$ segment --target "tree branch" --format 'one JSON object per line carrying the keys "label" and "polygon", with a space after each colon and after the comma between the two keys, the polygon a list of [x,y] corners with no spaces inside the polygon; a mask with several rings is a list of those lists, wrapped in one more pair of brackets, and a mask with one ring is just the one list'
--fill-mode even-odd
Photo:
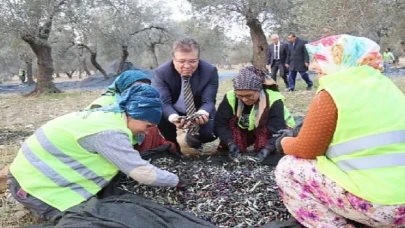
{"label": "tree branch", "polygon": [[91,48],[84,44],[77,44],[78,47],[80,47],[84,48],[90,52],[91,54],[95,54],[94,53],[91,49]]}
{"label": "tree branch", "polygon": [[155,29],[160,30],[162,31],[170,34],[170,32],[166,29],[162,27],[156,26],[149,26],[134,32],[130,34],[132,36],[145,31]]}

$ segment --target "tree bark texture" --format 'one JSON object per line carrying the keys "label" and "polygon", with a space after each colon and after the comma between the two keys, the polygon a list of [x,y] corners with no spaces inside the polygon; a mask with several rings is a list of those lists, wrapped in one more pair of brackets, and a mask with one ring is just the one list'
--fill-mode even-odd
{"label": "tree bark texture", "polygon": [[267,71],[266,66],[267,58],[268,44],[261,24],[258,19],[248,19],[247,22],[247,26],[249,27],[252,41],[253,45],[253,58],[252,63],[255,67],[264,71]]}

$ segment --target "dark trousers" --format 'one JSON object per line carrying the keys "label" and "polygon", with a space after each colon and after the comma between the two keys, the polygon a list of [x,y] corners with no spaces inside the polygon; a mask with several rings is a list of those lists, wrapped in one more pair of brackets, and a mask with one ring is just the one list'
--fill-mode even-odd
{"label": "dark trousers", "polygon": [[[25,192],[20,186],[20,185],[11,173],[9,171],[8,178],[10,192],[15,199],[30,211],[33,215],[42,219],[48,220],[52,221],[57,220],[62,216],[62,212],[31,195]],[[117,188],[120,184],[122,179],[126,176],[124,173],[120,172],[97,194],[97,198],[101,198],[100,199],[115,195],[121,195],[125,193],[125,191]],[[62,194],[60,197],[64,197]]]}
{"label": "dark trousers", "polygon": [[[209,119],[210,118],[208,123],[204,125],[200,125],[199,135],[191,136],[188,135],[186,140],[189,145],[194,148],[199,148],[202,144],[203,143],[207,143],[213,141],[217,138],[214,132],[214,123],[215,113],[217,112],[213,111],[215,112],[210,113]],[[181,151],[179,144],[177,141],[177,130],[175,125],[168,121],[168,119],[164,117],[162,117],[158,127],[164,138],[168,141],[175,143],[177,150],[177,151]],[[184,115],[185,114],[179,113],[180,116]]]}
{"label": "dark trousers", "polygon": [[271,76],[273,79],[273,80],[277,81],[277,72],[279,72],[280,76],[283,80],[286,86],[286,88],[289,88],[289,86],[287,78],[287,70],[284,64],[279,60],[273,60],[273,62],[271,66]]}
{"label": "dark trousers", "polygon": [[309,76],[306,71],[291,71],[289,73],[289,88],[290,90],[294,90],[295,88],[295,84],[296,80],[297,72],[299,72],[299,73],[304,81],[305,81],[308,87],[312,87],[313,86],[313,82],[310,80]]}

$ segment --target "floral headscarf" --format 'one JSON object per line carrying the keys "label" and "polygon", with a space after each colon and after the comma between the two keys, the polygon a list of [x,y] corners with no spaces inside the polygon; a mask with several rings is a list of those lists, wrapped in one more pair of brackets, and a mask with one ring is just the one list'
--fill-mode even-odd
{"label": "floral headscarf", "polygon": [[323,73],[328,74],[333,73],[346,68],[364,65],[369,65],[379,70],[383,70],[382,65],[382,57],[380,53],[380,46],[370,39],[363,37],[358,37],[344,34],[342,35],[329,36],[318,41],[306,44],[306,48],[310,57],[310,61],[316,60]]}

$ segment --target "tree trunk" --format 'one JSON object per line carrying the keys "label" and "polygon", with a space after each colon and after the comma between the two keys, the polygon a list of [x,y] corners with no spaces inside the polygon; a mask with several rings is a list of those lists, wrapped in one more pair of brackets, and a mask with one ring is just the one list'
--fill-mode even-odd
{"label": "tree trunk", "polygon": [[60,69],[57,65],[55,68],[55,72],[54,70],[56,77],[56,78],[60,78],[61,77],[60,74]]}
{"label": "tree trunk", "polygon": [[70,72],[67,71],[67,72],[64,73],[69,77],[67,78],[72,79],[72,77],[75,71],[74,70]]}
{"label": "tree trunk", "polygon": [[28,84],[33,84],[36,82],[33,79],[33,74],[32,63],[32,59],[27,59],[27,61],[25,61],[26,67],[27,83]]}
{"label": "tree trunk", "polygon": [[83,58],[81,62],[82,64],[83,69],[88,77],[89,75],[90,77],[91,73],[88,69],[87,67],[86,58]]}
{"label": "tree trunk", "polygon": [[268,44],[261,24],[258,19],[248,19],[247,22],[247,26],[249,27],[252,41],[253,45],[253,58],[252,63],[255,67],[264,71],[267,71],[266,66],[267,58]]}
{"label": "tree trunk", "polygon": [[103,75],[105,79],[108,79],[108,76],[104,69],[101,66],[97,61],[97,52],[92,51],[87,45],[83,44],[79,44],[78,46],[80,47],[84,47],[85,48],[89,51],[91,55],[90,54],[90,59],[93,66]]}
{"label": "tree trunk", "polygon": [[157,58],[155,45],[152,45],[148,47],[148,51],[152,60],[151,66],[153,70],[159,66],[158,62],[158,58]]}
{"label": "tree trunk", "polygon": [[41,43],[37,42],[34,38],[26,37],[22,37],[24,41],[28,43],[35,54],[37,58],[38,69],[37,72],[37,83],[35,89],[27,95],[34,95],[48,93],[57,93],[61,92],[55,85],[52,80],[54,80],[52,76],[54,71],[53,65],[53,61],[51,53],[52,51],[51,47],[46,43]]}
{"label": "tree trunk", "polygon": [[404,55],[405,55],[405,41],[401,41],[402,50]]}
{"label": "tree trunk", "polygon": [[123,72],[125,63],[129,55],[128,50],[128,46],[122,45],[122,53],[120,63],[117,71],[117,75],[121,74]]}
{"label": "tree trunk", "polygon": [[104,69],[99,64],[97,61],[97,52],[91,53],[91,57],[90,55],[91,62],[95,68],[101,72],[105,79],[108,79],[108,76]]}

